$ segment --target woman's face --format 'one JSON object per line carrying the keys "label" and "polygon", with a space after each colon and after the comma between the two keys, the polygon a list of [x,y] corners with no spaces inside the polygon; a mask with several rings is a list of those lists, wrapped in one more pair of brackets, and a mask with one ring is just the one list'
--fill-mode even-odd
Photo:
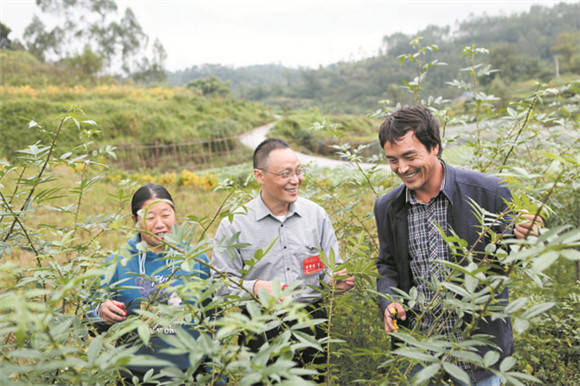
{"label": "woman's face", "polygon": [[[165,234],[170,233],[176,221],[175,212],[172,206],[167,202],[156,199],[150,199],[144,203],[139,215],[138,223],[141,230],[145,230],[163,240]],[[162,242],[146,232],[142,232],[141,237],[153,250],[157,251],[161,250],[163,246]],[[155,202],[155,204],[150,205]]]}

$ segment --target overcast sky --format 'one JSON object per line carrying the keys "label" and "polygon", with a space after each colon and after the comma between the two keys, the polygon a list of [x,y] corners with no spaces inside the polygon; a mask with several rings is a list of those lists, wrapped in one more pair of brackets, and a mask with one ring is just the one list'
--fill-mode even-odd
{"label": "overcast sky", "polygon": [[[152,39],[159,38],[168,53],[166,67],[170,70],[182,69],[196,64],[211,63],[239,66],[253,64],[276,63],[294,67],[301,66],[315,67],[340,61],[357,59],[375,54],[380,46],[383,36],[397,32],[414,33],[430,24],[455,26],[457,21],[465,20],[471,15],[507,15],[528,11],[533,4],[552,6],[561,1],[541,0],[481,0],[477,1],[461,0],[434,1],[370,0],[117,0],[120,9],[131,7],[145,31]],[[33,0],[0,0],[0,20],[13,30],[11,38],[21,39],[24,29],[34,14],[41,15]]]}

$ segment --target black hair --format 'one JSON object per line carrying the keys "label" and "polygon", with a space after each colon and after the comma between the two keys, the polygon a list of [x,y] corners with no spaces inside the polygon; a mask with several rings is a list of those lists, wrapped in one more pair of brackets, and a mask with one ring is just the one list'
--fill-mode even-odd
{"label": "black hair", "polygon": [[164,199],[169,201],[174,209],[175,207],[173,200],[169,192],[162,185],[148,183],[140,188],[134,193],[131,203],[131,208],[132,214],[136,220],[138,217],[138,211],[142,209],[144,203],[149,200],[154,199]]}
{"label": "black hair", "polygon": [[429,151],[438,145],[438,157],[442,152],[441,140],[438,121],[427,107],[419,105],[407,106],[403,107],[389,115],[380,126],[379,131],[379,139],[381,148],[384,148],[386,142],[393,143],[405,135],[408,131],[412,130],[417,138]]}
{"label": "black hair", "polygon": [[253,155],[253,169],[259,169],[264,168],[267,159],[269,155],[273,150],[280,149],[290,148],[289,144],[283,140],[278,138],[268,138],[260,143],[256,148]]}

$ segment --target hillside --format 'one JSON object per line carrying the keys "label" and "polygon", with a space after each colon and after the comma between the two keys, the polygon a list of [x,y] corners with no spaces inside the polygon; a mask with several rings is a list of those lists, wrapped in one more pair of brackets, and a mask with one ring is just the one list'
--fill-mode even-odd
{"label": "hillside", "polygon": [[[34,88],[29,86],[11,87],[0,87],[0,135],[2,139],[0,146],[0,157],[14,158],[20,149],[46,139],[55,129],[61,116],[66,112],[75,110],[79,121],[90,119],[97,122],[98,131],[94,130],[86,139],[114,146],[124,146],[136,151],[148,148],[152,151],[166,148],[169,144],[176,145],[199,143],[213,152],[213,147],[224,146],[210,143],[214,139],[221,140],[236,136],[256,126],[272,120],[271,112],[261,104],[230,98],[206,98],[187,89],[160,87],[148,88],[125,85],[106,85],[91,87],[76,86],[68,87],[63,85]],[[63,131],[59,142],[64,149],[77,141],[80,131],[73,127]],[[46,130],[29,130],[30,120],[35,121]],[[237,141],[230,141],[227,146],[232,147],[237,146]],[[199,151],[188,147],[187,153]]]}

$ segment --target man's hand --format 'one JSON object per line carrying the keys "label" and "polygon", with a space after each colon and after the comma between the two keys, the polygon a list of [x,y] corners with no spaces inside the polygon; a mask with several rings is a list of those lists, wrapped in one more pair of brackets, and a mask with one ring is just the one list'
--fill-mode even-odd
{"label": "man's hand", "polygon": [[99,311],[99,316],[104,320],[107,325],[111,325],[125,320],[127,316],[124,303],[113,300],[107,300],[101,304]]}
{"label": "man's hand", "polygon": [[346,268],[342,270],[333,274],[333,278],[332,280],[334,281],[334,277],[341,276],[347,276],[347,278],[334,282],[336,293],[340,293],[345,292],[349,290],[354,287],[355,283],[355,277],[353,276],[349,276]]}
{"label": "man's hand", "polygon": [[402,320],[406,320],[406,313],[402,305],[394,302],[389,304],[385,310],[384,317],[384,322],[385,332],[388,333],[395,331],[399,328],[398,327],[393,319],[393,315],[395,310],[397,317]]}
{"label": "man's hand", "polygon": [[[538,216],[534,219],[534,215],[528,214],[519,215],[527,220],[517,224],[514,229],[514,233],[517,238],[521,239],[525,238],[528,234],[532,236],[537,237],[538,235],[537,231],[539,230],[543,223],[542,218]],[[534,223],[532,227],[532,219]]]}
{"label": "man's hand", "polygon": [[253,290],[253,294],[257,296],[259,292],[259,290],[263,289],[264,290],[271,296],[273,296],[272,287],[272,281],[255,280],[257,281],[254,284]]}
{"label": "man's hand", "polygon": [[[256,280],[254,284],[253,290],[253,294],[257,296],[259,292],[260,288],[266,291],[270,296],[273,296],[272,285],[273,282],[271,281]],[[281,289],[283,289],[288,286],[286,284],[281,282]]]}

